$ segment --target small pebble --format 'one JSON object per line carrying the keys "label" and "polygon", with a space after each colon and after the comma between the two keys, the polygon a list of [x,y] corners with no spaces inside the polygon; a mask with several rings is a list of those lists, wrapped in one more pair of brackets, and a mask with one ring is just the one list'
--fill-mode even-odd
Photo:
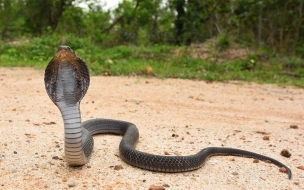
{"label": "small pebble", "polygon": [[264,135],[263,140],[269,140],[269,136],[265,136]]}
{"label": "small pebble", "polygon": [[75,186],[75,182],[71,181],[69,181],[68,184],[69,187],[74,187]]}
{"label": "small pebble", "polygon": [[123,169],[122,165],[115,165],[114,168],[114,170],[119,170]]}
{"label": "small pebble", "polygon": [[283,149],[280,154],[285,157],[289,158],[291,155],[291,154],[287,149]]}
{"label": "small pebble", "polygon": [[297,166],[298,169],[304,170],[304,165],[300,166]]}
{"label": "small pebble", "polygon": [[257,134],[268,135],[270,134],[270,132],[258,131],[256,131]]}
{"label": "small pebble", "polygon": [[299,185],[299,182],[294,182],[295,185]]}
{"label": "small pebble", "polygon": [[278,170],[283,173],[287,173],[287,169],[283,167],[282,167]]}
{"label": "small pebble", "polygon": [[175,150],[174,155],[179,156],[181,156],[181,153],[176,151]]}
{"label": "small pebble", "polygon": [[161,186],[151,185],[149,188],[149,190],[165,190],[165,187]]}
{"label": "small pebble", "polygon": [[298,129],[298,126],[296,125],[290,125],[290,128],[294,129]]}
{"label": "small pebble", "polygon": [[239,173],[237,172],[232,172],[232,175],[239,175]]}
{"label": "small pebble", "polygon": [[14,151],[14,154],[17,154],[17,151]]}
{"label": "small pebble", "polygon": [[163,187],[168,188],[171,186],[167,184],[163,184]]}
{"label": "small pebble", "polygon": [[57,156],[53,156],[52,159],[57,160],[60,158]]}
{"label": "small pebble", "polygon": [[254,163],[259,163],[259,160],[258,159],[254,159],[253,162]]}

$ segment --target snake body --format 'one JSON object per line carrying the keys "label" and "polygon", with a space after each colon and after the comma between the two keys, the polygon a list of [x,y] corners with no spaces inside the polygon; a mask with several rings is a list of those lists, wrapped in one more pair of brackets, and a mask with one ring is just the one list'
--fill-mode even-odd
{"label": "snake body", "polygon": [[252,152],[239,149],[219,147],[208,147],[203,149],[196,154],[187,156],[164,156],[145,153],[135,149],[139,136],[138,128],[132,123],[124,121],[108,119],[92,119],[81,123],[80,102],[84,96],[89,86],[90,80],[89,72],[85,63],[67,46],[60,46],[54,57],[48,65],[45,71],[45,88],[50,98],[59,109],[61,113],[64,122],[65,142],[65,158],[68,164],[72,166],[76,166],[83,165],[88,162],[92,152],[94,144],[92,136],[95,134],[108,133],[123,135],[122,139],[119,146],[120,157],[128,164],[141,168],[154,171],[165,172],[182,172],[194,170],[200,168],[206,161],[208,157],[218,155],[232,155],[253,158],[270,162],[282,168],[285,168],[289,179],[292,175],[291,170],[284,164],[270,157]]}

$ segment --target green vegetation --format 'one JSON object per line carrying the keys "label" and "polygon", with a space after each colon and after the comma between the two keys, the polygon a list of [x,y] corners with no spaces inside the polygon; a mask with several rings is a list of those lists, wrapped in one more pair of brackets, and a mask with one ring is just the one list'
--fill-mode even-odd
{"label": "green vegetation", "polygon": [[[106,48],[101,48],[88,42],[86,38],[80,39],[71,35],[63,36],[52,36],[41,38],[33,38],[30,42],[21,40],[19,45],[2,44],[0,59],[0,65],[12,67],[17,66],[21,67],[28,66],[34,67],[40,69],[44,69],[53,56],[57,49],[57,44],[66,44],[71,46],[74,50],[88,65],[90,70],[93,75],[130,75],[153,76],[161,78],[172,78],[195,79],[213,81],[241,80],[262,83],[274,83],[284,85],[292,85],[304,87],[304,63],[302,59],[288,58],[287,57],[281,58],[275,54],[269,54],[268,52],[251,54],[247,53],[243,58],[228,60],[228,58],[223,57],[223,61],[215,61],[226,54],[229,48],[223,49],[217,45],[221,43],[221,39],[213,46],[209,44],[209,55],[206,59],[196,58],[194,53],[201,53],[195,51],[195,47],[185,47],[161,45],[141,46],[126,46],[122,45]],[[237,45],[233,45],[229,42],[230,46],[235,49]],[[238,54],[238,50],[234,53]]]}
{"label": "green vegetation", "polygon": [[[237,0],[233,1],[211,0],[170,0],[166,1],[158,0],[143,1],[139,0],[124,0],[114,8],[110,10],[103,10],[97,0],[6,0],[0,0],[0,16],[5,19],[0,19],[0,66],[30,66],[40,69],[44,69],[55,53],[59,45],[68,45],[87,63],[93,75],[132,75],[155,76],[161,78],[173,77],[214,81],[241,80],[262,83],[275,83],[283,85],[293,85],[304,87],[304,44],[303,1],[299,0],[274,1],[262,0]],[[76,5],[81,2],[90,2],[88,9],[82,9]]]}

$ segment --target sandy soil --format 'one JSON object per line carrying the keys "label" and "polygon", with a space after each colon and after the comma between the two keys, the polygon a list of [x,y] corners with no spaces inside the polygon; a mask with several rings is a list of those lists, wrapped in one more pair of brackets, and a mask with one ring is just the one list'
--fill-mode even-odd
{"label": "sandy soil", "polygon": [[[91,85],[81,104],[82,117],[83,121],[93,118],[109,118],[129,121],[135,123],[139,129],[141,135],[137,148],[142,151],[156,154],[185,155],[193,154],[208,146],[220,146],[244,149],[270,156],[284,163],[291,168],[293,175],[292,181],[288,179],[286,173],[279,172],[279,168],[275,165],[263,162],[254,163],[252,159],[239,157],[225,156],[211,157],[202,168],[191,172],[169,174],[146,171],[126,164],[119,157],[118,146],[122,136],[106,135],[94,136],[95,144],[94,151],[89,163],[82,167],[74,168],[68,167],[65,162],[63,147],[63,122],[59,111],[46,94],[44,87],[43,77],[44,71],[27,68],[0,68],[0,189],[149,189],[150,185],[162,186],[167,189],[304,189],[304,171],[298,166],[304,166],[304,90],[293,87],[278,87],[274,85],[260,85],[247,83],[241,84],[235,82],[223,83],[207,83],[203,81],[125,77],[107,77],[95,76],[91,77]],[[288,149],[292,156],[288,158],[279,155],[282,149]],[[119,170],[115,170],[115,165],[122,166]],[[291,125],[297,125],[298,129],[290,128]]]}

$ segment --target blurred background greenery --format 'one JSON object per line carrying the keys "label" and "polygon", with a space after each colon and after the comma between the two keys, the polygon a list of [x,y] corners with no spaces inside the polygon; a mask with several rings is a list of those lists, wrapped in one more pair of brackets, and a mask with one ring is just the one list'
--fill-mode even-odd
{"label": "blurred background greenery", "polygon": [[0,0],[0,66],[30,66],[40,69],[44,68],[54,55],[59,45],[68,45],[87,63],[92,74],[99,75],[143,75],[163,78],[168,77],[198,79],[212,81],[241,80],[263,83],[275,83],[285,85],[293,85],[304,87],[304,41],[303,0],[154,0],[123,0],[110,9],[105,9],[104,4],[97,0]]}

